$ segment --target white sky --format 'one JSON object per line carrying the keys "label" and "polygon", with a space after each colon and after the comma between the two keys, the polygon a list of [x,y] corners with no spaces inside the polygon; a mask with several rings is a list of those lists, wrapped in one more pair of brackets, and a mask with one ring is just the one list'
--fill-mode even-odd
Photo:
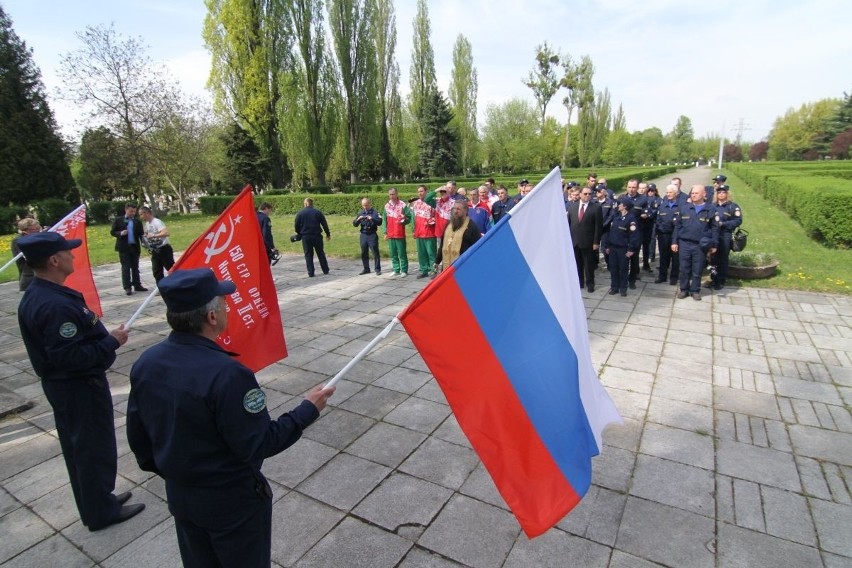
{"label": "white sky", "polygon": [[[734,138],[736,125],[743,121],[743,140],[755,141],[767,136],[775,119],[800,104],[852,92],[852,3],[845,0],[718,0],[714,3],[682,0],[428,0],[439,87],[446,93],[452,68],[452,47],[460,32],[472,43],[479,84],[478,111],[481,126],[487,106],[518,97],[534,102],[531,91],[521,83],[533,66],[536,46],[544,41],[577,59],[587,53],[595,64],[594,87],[610,89],[613,111],[622,103],[630,131],[656,126],[668,133],[681,114],[690,117],[696,136],[718,134],[725,124],[725,135]],[[80,113],[56,98],[59,57],[79,47],[75,34],[89,25],[114,23],[120,35],[141,37],[150,48],[148,56],[166,64],[186,92],[202,95],[209,70],[209,59],[200,34],[206,10],[201,0],[0,0],[18,35],[32,48],[59,124],[68,135],[82,130],[75,122]],[[412,27],[417,0],[396,0],[397,56],[401,72],[401,92],[408,93]],[[563,122],[568,116],[557,93],[547,112]]]}

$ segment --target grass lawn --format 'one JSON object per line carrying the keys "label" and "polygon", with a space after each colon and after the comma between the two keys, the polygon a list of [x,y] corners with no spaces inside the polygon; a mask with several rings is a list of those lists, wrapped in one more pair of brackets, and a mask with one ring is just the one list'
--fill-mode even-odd
{"label": "grass lawn", "polygon": [[[852,294],[852,250],[829,249],[809,239],[800,225],[743,184],[736,176],[726,172],[733,189],[731,198],[742,207],[744,214],[744,228],[750,233],[747,251],[774,253],[780,261],[779,271],[774,278],[739,282],[744,286],[847,294]],[[328,216],[333,239],[325,244],[328,256],[348,258],[360,258],[358,229],[351,225],[352,217]],[[191,215],[164,219],[171,233],[172,244],[176,251],[181,251],[206,230],[214,220],[213,216]],[[94,265],[117,262],[118,258],[114,248],[114,240],[109,234],[109,226],[99,225],[87,228],[90,258]],[[273,230],[277,247],[283,253],[301,254],[301,243],[290,243],[289,237],[293,231],[293,215],[272,215]],[[12,235],[0,236],[0,262],[6,262],[11,256],[9,245]],[[409,273],[416,273],[416,248],[413,238],[408,237]],[[17,271],[13,266],[0,274],[0,283],[17,279]],[[387,242],[380,238],[380,246],[385,270],[390,270]]]}
{"label": "grass lawn", "polygon": [[770,279],[739,281],[743,286],[847,294],[852,294],[852,250],[828,248],[810,239],[802,227],[788,215],[776,208],[761,196],[749,188],[733,174],[726,172],[728,183],[732,188],[731,197],[743,210],[743,228],[749,232],[747,251],[772,253],[780,262],[777,274]]}

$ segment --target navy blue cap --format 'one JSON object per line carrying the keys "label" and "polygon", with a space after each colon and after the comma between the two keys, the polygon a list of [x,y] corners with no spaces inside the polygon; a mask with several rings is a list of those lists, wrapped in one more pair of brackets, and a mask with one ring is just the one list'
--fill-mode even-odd
{"label": "navy blue cap", "polygon": [[607,189],[608,189],[606,184],[604,183],[598,183],[595,188],[596,190]]}
{"label": "navy blue cap", "polygon": [[718,182],[725,182],[727,179],[727,177],[721,174],[716,176],[713,179],[713,181]]}
{"label": "navy blue cap", "polygon": [[575,181],[570,181],[567,183],[567,187],[569,188],[578,187],[579,185],[579,183]]}
{"label": "navy blue cap", "polygon": [[56,232],[41,232],[30,235],[22,236],[17,241],[18,246],[26,259],[30,261],[36,261],[48,258],[53,255],[61,251],[70,250],[78,247],[82,244],[82,240],[78,239],[71,239],[67,240],[60,234]]}
{"label": "navy blue cap", "polygon": [[524,186],[529,184],[528,180],[525,178],[523,179],[521,179],[518,183],[519,186]]}
{"label": "navy blue cap", "polygon": [[647,189],[650,190],[657,191],[657,187],[655,183],[648,183],[647,185]]}
{"label": "navy blue cap", "polygon": [[237,291],[234,282],[217,280],[212,270],[208,268],[198,268],[196,269],[178,270],[162,279],[158,284],[159,291],[169,311],[178,313],[191,311],[203,307],[215,297],[229,295]]}
{"label": "navy blue cap", "polygon": [[722,185],[715,191],[723,191],[728,192],[730,189],[728,185],[726,184]]}

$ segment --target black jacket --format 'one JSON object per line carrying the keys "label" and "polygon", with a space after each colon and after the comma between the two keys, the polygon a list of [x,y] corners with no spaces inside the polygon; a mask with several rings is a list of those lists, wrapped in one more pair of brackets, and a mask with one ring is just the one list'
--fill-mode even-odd
{"label": "black jacket", "polygon": [[[111,229],[111,235],[116,238],[115,250],[119,252],[129,252],[133,246],[137,252],[140,250],[140,238],[144,233],[142,222],[136,217],[129,222],[125,216],[118,216],[113,222]],[[128,241],[127,235],[121,235],[122,231],[127,228],[131,221],[134,227],[133,233],[135,236],[136,241],[135,245],[131,245]]]}

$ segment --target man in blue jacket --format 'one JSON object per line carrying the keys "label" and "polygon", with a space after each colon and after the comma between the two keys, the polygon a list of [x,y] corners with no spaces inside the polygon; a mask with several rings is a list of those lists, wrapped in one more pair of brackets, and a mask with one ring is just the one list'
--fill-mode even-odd
{"label": "man in blue jacket", "polygon": [[691,294],[694,300],[701,300],[700,290],[702,273],[706,264],[707,253],[715,254],[718,244],[718,226],[714,220],[715,208],[705,200],[705,188],[701,185],[693,185],[690,194],[690,201],[682,205],[676,215],[672,240],[672,252],[679,254],[680,288],[677,298],[682,299]]}
{"label": "man in blue jacket", "polygon": [[175,271],[157,284],[167,308],[166,318],[173,331],[166,340],[148,349],[131,368],[127,418],[127,436],[140,468],[164,477],[169,510],[173,514],[181,556],[185,566],[270,567],[272,490],[260,470],[264,459],[278,454],[296,442],[305,428],[317,419],[334,389],[313,388],[297,408],[272,420],[267,410],[266,398],[253,373],[214,341],[227,328],[226,296],[237,289],[231,281],[218,281],[210,268]]}

